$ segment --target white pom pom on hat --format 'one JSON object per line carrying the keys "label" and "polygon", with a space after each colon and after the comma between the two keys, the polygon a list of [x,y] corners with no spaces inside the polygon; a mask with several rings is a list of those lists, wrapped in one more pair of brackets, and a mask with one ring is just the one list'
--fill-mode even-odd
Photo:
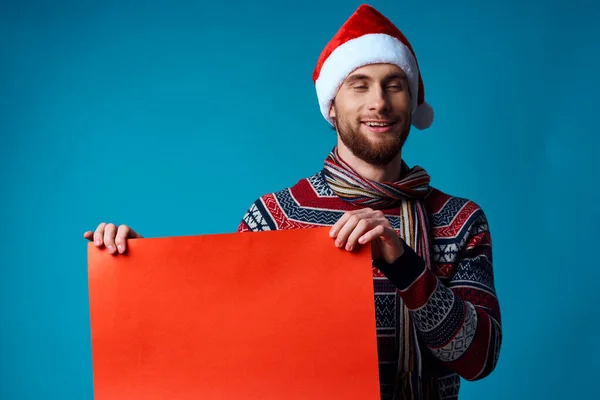
{"label": "white pom pom on hat", "polygon": [[412,125],[416,128],[420,130],[426,129],[430,127],[433,121],[434,117],[434,112],[432,107],[427,103],[425,102],[419,105],[418,105],[415,111],[412,115]]}
{"label": "white pom pom on hat", "polygon": [[331,103],[335,97],[340,86],[348,75],[357,68],[374,63],[388,63],[395,64],[407,75],[412,104],[412,125],[416,128],[421,130],[429,128],[432,124],[434,117],[433,108],[425,102],[423,82],[414,52],[408,40],[392,22],[371,6],[363,4],[355,11],[326,46],[322,52],[313,73],[313,79],[321,112],[323,116],[329,123],[334,124],[328,114]]}

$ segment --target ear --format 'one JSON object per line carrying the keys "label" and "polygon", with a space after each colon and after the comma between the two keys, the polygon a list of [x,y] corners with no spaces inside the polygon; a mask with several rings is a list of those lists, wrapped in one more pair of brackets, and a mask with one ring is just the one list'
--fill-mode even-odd
{"label": "ear", "polygon": [[330,118],[334,119],[336,118],[336,114],[334,102],[332,102],[329,111],[329,116]]}

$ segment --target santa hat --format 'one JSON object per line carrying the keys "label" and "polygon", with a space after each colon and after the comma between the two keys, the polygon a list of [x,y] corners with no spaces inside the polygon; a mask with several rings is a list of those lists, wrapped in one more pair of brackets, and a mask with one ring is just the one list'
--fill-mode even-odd
{"label": "santa hat", "polygon": [[344,24],[324,49],[321,54],[313,74],[320,109],[323,116],[332,124],[329,114],[331,103],[335,97],[340,86],[348,75],[357,68],[370,64],[379,63],[389,63],[394,64],[401,68],[407,76],[412,103],[412,125],[418,129],[426,129],[433,123],[433,108],[424,101],[424,87],[415,54],[409,42],[397,27],[383,15],[372,7],[362,4]]}

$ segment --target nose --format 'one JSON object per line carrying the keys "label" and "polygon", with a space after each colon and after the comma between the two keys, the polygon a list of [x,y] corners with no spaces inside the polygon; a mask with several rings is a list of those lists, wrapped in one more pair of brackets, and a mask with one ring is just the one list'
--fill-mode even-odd
{"label": "nose", "polygon": [[374,86],[372,90],[371,90],[369,94],[368,105],[369,110],[375,112],[379,113],[383,113],[389,111],[389,99],[386,92],[382,88],[378,86]]}

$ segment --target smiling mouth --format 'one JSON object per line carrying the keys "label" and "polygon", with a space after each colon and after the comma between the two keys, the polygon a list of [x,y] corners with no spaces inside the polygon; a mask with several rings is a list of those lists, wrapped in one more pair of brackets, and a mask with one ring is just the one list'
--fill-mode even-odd
{"label": "smiling mouth", "polygon": [[396,123],[392,121],[382,122],[364,121],[363,123],[368,126],[371,127],[387,127],[391,126],[395,124]]}
{"label": "smiling mouth", "polygon": [[385,134],[390,133],[394,130],[396,125],[399,121],[362,121],[361,124],[364,125],[367,130],[376,134]]}

